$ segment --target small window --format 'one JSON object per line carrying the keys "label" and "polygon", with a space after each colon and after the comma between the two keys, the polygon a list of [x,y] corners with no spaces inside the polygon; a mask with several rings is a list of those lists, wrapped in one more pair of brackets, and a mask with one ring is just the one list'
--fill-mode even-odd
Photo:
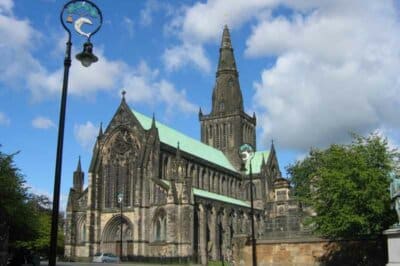
{"label": "small window", "polygon": [[166,216],[164,212],[160,212],[155,219],[154,222],[153,227],[154,225],[154,241],[161,242],[166,240]]}
{"label": "small window", "polygon": [[223,111],[224,109],[224,102],[221,102],[219,106],[220,111]]}

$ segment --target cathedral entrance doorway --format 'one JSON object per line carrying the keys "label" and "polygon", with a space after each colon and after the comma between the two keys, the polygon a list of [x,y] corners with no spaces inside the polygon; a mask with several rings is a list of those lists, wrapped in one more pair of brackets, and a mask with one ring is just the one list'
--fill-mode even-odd
{"label": "cathedral entrance doorway", "polygon": [[127,217],[123,216],[121,220],[121,215],[116,215],[108,221],[103,231],[101,245],[101,251],[106,253],[115,253],[118,257],[120,253],[121,241],[121,229],[122,231],[122,256],[126,257],[133,254],[133,237],[132,239],[133,226]]}

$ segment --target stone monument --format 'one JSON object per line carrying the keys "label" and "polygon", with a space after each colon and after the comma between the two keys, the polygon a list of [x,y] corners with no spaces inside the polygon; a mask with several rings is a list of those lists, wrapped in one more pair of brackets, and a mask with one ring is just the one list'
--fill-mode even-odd
{"label": "stone monument", "polygon": [[400,178],[396,175],[392,180],[390,187],[390,194],[393,206],[397,214],[398,218],[398,222],[389,229],[384,231],[384,234],[387,235],[388,247],[388,266],[395,265],[400,265]]}

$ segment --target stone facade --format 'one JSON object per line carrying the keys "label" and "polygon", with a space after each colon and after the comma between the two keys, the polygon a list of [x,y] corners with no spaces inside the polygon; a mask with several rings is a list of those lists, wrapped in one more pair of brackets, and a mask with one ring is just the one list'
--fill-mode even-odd
{"label": "stone facade", "polygon": [[[309,236],[299,238],[283,239],[280,238],[267,240],[258,240],[256,245],[257,263],[258,266],[290,266],[294,265],[299,266],[326,265],[386,265],[387,259],[387,255],[382,241],[378,239],[352,240],[330,240],[317,238]],[[238,247],[234,253],[235,265],[240,265],[242,266],[251,265],[252,261],[252,249],[250,244],[241,238],[235,238],[234,242]]]}
{"label": "stone facade", "polygon": [[[259,238],[264,235],[266,221],[287,215],[291,208],[290,188],[288,181],[282,178],[274,146],[268,151],[257,151],[252,162],[253,186],[249,181],[249,165],[242,165],[237,150],[243,143],[256,144],[256,117],[247,115],[244,111],[241,91],[228,29],[224,27],[216,83],[212,98],[212,109],[209,115],[198,114],[201,125],[201,143],[156,121],[130,109],[123,96],[117,111],[104,132],[101,127],[97,138],[88,172],[88,187],[84,190],[84,174],[79,160],[77,168],[73,175],[73,186],[70,190],[67,207],[65,255],[73,259],[93,256],[96,252],[111,252],[132,260],[155,260],[196,261],[205,265],[208,260],[232,259],[234,238],[238,236],[249,236],[251,226],[250,191],[254,196],[255,235]],[[118,197],[121,192],[122,196],[120,203]]]}

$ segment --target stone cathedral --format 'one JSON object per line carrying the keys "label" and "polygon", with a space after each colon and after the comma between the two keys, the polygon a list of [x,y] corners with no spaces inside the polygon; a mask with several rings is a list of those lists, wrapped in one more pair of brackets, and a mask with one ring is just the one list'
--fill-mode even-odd
{"label": "stone cathedral", "polygon": [[134,260],[147,260],[194,261],[204,264],[209,260],[229,259],[235,244],[234,239],[239,236],[246,237],[251,234],[250,217],[250,191],[253,191],[254,203],[255,234],[258,239],[274,226],[273,220],[286,216],[293,207],[290,202],[291,191],[288,180],[282,178],[273,143],[268,151],[257,151],[252,161],[253,185],[249,182],[249,165],[243,165],[238,153],[239,147],[246,142],[256,148],[256,114],[249,115],[245,111],[229,30],[225,25],[222,37],[215,85],[212,95],[212,109],[208,115],[199,110],[199,119],[201,130],[201,141],[192,138],[150,117],[133,110],[127,105],[123,94],[121,102],[114,116],[104,131],[100,128],[88,172],[88,187],[84,189],[84,175],[79,161],[73,176],[73,186],[69,192],[66,223],[65,255],[71,259],[88,258],[99,252],[122,253],[123,258]]}

